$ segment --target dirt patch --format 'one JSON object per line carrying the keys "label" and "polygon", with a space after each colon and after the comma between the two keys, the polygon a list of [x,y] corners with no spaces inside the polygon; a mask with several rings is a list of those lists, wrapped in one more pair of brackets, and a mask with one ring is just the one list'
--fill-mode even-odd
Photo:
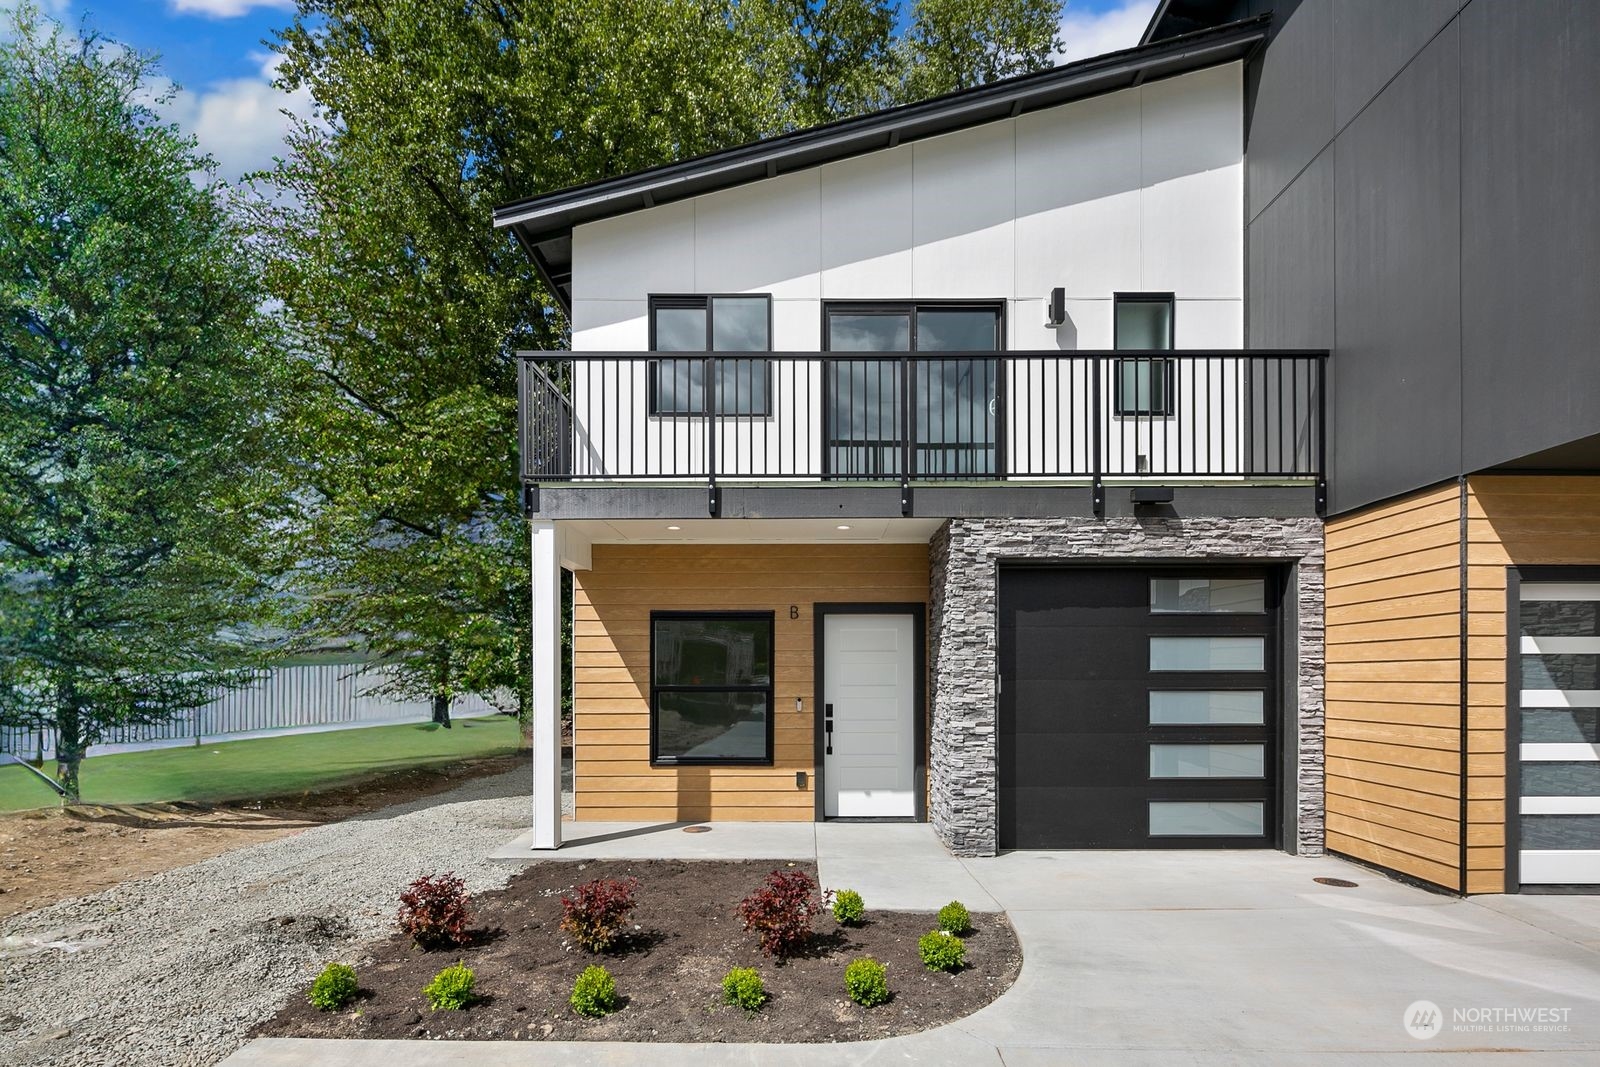
{"label": "dirt patch", "polygon": [[442,792],[475,777],[508,772],[524,764],[526,757],[502,756],[392,771],[326,789],[285,796],[241,800],[218,805],[160,804],[107,807],[91,805],[0,814],[0,920],[63,900],[100,891],[120,882],[195,863],[232,849],[284,836],[315,825],[342,820],[392,805]]}
{"label": "dirt patch", "polygon": [[[916,940],[935,926],[932,914],[871,911],[862,928],[837,928],[830,915],[819,919],[814,952],[779,965],[764,957],[734,915],[735,905],[773,869],[773,862],[545,862],[515,875],[505,890],[482,894],[474,900],[474,922],[483,928],[474,945],[424,953],[399,934],[359,950],[355,959],[362,995],[351,1011],[320,1013],[298,995],[254,1033],[258,1036],[357,1038],[591,1040],[698,1042],[825,1042],[869,1039],[919,1031],[969,1015],[1008,988],[1020,969],[1021,951],[1004,915],[973,915],[975,930],[967,939],[967,968],[955,975],[925,970]],[[623,950],[597,957],[581,949],[559,930],[559,897],[581,881],[630,876],[641,880],[634,920],[641,928]],[[579,1017],[568,1005],[574,978],[596,961],[610,968],[625,1005],[601,1020]],[[475,970],[481,1000],[465,1011],[432,1010],[420,992],[436,972],[459,959]],[[887,965],[892,1000],[867,1010],[847,1000],[842,981],[846,963],[867,954]],[[721,978],[734,965],[758,969],[773,999],[755,1016],[721,1002]]]}

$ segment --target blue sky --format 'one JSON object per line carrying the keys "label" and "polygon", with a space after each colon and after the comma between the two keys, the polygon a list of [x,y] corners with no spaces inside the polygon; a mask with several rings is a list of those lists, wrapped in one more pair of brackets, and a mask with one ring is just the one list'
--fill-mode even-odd
{"label": "blue sky", "polygon": [[[272,56],[264,43],[291,18],[293,0],[43,0],[42,7],[74,27],[84,18],[101,33],[130,46],[160,54],[163,73],[182,88],[170,107],[170,116],[199,138],[201,148],[218,158],[220,177],[232,179],[247,171],[269,165],[273,155],[281,152],[286,121],[279,112],[283,109],[309,115],[311,100],[288,96],[270,87]],[[1070,60],[1134,45],[1157,0],[1068,0],[1062,32]]]}

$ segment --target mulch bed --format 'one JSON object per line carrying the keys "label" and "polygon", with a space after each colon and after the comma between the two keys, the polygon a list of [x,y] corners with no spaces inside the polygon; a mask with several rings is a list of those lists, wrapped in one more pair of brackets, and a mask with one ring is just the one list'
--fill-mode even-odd
{"label": "mulch bed", "polygon": [[[469,946],[425,953],[400,934],[364,947],[355,960],[362,993],[351,1010],[323,1014],[297,994],[275,1017],[256,1027],[255,1036],[356,1038],[590,1040],[698,1042],[824,1042],[869,1039],[920,1031],[966,1016],[994,999],[1013,983],[1021,964],[1021,950],[1004,915],[973,913],[974,931],[967,936],[967,967],[958,973],[929,972],[921,963],[916,940],[936,926],[933,914],[875,911],[869,898],[865,925],[841,929],[828,914],[818,918],[812,952],[779,965],[763,955],[735,915],[735,906],[775,868],[801,867],[815,879],[815,865],[762,862],[540,862],[515,875],[506,889],[476,896],[472,919],[481,929]],[[559,930],[560,896],[582,881],[631,876],[641,881],[634,920],[640,927],[626,946],[603,956],[590,955]],[[580,1017],[568,1005],[574,979],[588,964],[599,962],[613,972],[624,1007],[601,1020]],[[460,959],[476,971],[479,1001],[464,1011],[432,1010],[420,992],[435,973]],[[892,1000],[870,1010],[846,998],[842,975],[848,961],[869,954],[887,966]],[[756,1016],[721,1002],[721,977],[733,966],[755,967],[772,997]]]}

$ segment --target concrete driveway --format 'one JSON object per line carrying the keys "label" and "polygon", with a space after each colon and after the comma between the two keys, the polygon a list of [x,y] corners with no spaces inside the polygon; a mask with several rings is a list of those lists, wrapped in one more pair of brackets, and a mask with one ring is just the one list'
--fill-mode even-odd
{"label": "concrete driveway", "polygon": [[[817,858],[824,885],[856,887],[873,907],[930,909],[958,895],[976,909],[997,906],[1010,914],[1026,957],[1018,982],[995,1003],[964,1020],[926,1033],[877,1042],[833,1045],[688,1045],[256,1041],[226,1061],[228,1067],[340,1064],[352,1067],[414,1067],[445,1064],[772,1065],[895,1063],[1034,1065],[1396,1062],[1422,1053],[1427,1064],[1497,1061],[1585,1064],[1600,1062],[1600,897],[1546,896],[1453,898],[1406,886],[1344,861],[1260,852],[1098,852],[1014,853],[990,859],[958,860],[943,852],[925,825],[802,825],[780,828],[772,841],[738,840],[769,831],[718,824],[713,834],[685,835],[676,827],[580,825],[590,843],[562,849],[559,859],[595,858],[653,847],[648,855],[671,856],[678,850],[782,849],[789,858]],[[1317,876],[1355,881],[1355,889],[1320,885]]]}

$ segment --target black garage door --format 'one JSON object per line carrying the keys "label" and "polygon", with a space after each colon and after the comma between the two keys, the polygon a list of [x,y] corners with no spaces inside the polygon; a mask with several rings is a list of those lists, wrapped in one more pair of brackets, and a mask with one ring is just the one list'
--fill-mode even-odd
{"label": "black garage door", "polygon": [[999,581],[999,843],[1002,848],[1082,848],[1273,847],[1276,843],[1279,581],[1268,569],[1156,568],[1093,569],[1019,567],[1001,569]]}

